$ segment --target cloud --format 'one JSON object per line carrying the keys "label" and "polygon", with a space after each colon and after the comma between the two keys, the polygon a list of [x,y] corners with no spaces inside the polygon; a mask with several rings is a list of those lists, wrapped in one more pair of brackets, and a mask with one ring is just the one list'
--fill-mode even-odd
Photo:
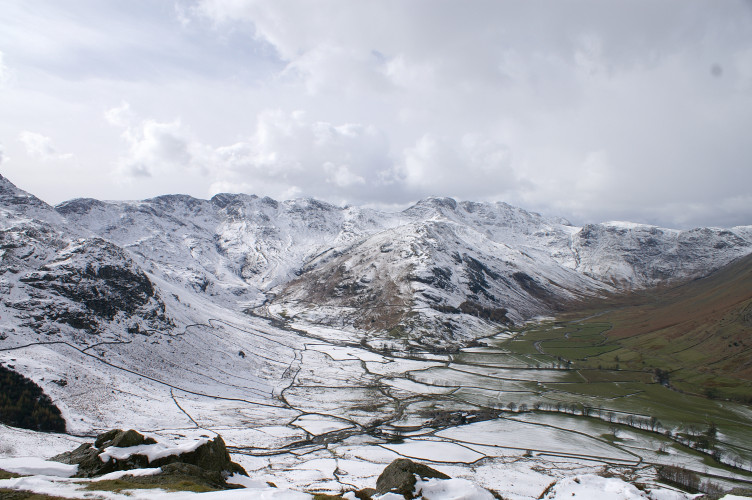
{"label": "cloud", "polygon": [[476,134],[466,134],[458,139],[425,134],[414,145],[404,150],[400,161],[394,168],[394,181],[402,185],[404,196],[408,199],[438,194],[467,198],[480,199],[513,191],[516,187],[518,181],[512,168],[511,152],[506,145],[492,138]]}
{"label": "cloud", "polygon": [[105,111],[104,116],[105,120],[110,124],[117,127],[127,128],[127,127],[131,126],[135,118],[135,114],[133,112],[129,103],[125,101],[123,101],[120,106]]}
{"label": "cloud", "polygon": [[18,137],[19,141],[23,144],[26,150],[27,154],[33,158],[44,161],[57,160],[65,160],[72,159],[74,155],[67,153],[63,154],[58,152],[53,146],[50,138],[41,134],[28,131],[22,131]]}
{"label": "cloud", "polygon": [[366,191],[366,184],[378,183],[381,172],[391,167],[385,135],[373,126],[349,123],[337,125],[326,122],[309,120],[305,113],[268,110],[258,115],[254,132],[244,139],[229,145],[212,145],[199,141],[188,132],[179,119],[167,122],[150,119],[139,120],[128,104],[124,104],[105,112],[105,118],[113,125],[123,129],[122,138],[128,147],[117,163],[117,173],[127,179],[144,178],[162,178],[178,174],[213,179],[212,190],[250,191],[277,196],[299,193],[326,198],[361,198],[353,189]]}
{"label": "cloud", "polygon": [[4,147],[0,142],[0,166],[8,160],[7,155],[6,157]]}
{"label": "cloud", "polygon": [[150,177],[156,172],[179,172],[192,165],[193,157],[189,149],[189,141],[185,136],[180,120],[164,123],[149,119],[142,122],[137,126],[129,128],[124,134],[125,139],[130,143],[129,154],[119,160],[118,169],[124,174],[135,177]]}
{"label": "cloud", "polygon": [[[701,35],[715,28],[714,22],[726,16],[722,10],[702,23],[693,16],[677,17],[678,4],[669,2],[660,5],[647,1],[613,3],[607,6],[584,0],[542,6],[537,2],[511,3],[486,1],[474,4],[473,8],[447,1],[425,2],[338,2],[327,0],[318,3],[245,0],[198,0],[192,11],[197,17],[210,19],[221,28],[251,26],[255,37],[270,44],[290,68],[297,68],[309,87],[324,90],[323,82],[328,82],[332,89],[359,83],[367,75],[375,77],[361,82],[365,89],[377,82],[376,89],[389,90],[379,81],[392,76],[395,84],[413,83],[425,91],[439,85],[452,92],[495,86],[501,90],[522,75],[506,73],[503,61],[511,55],[523,62],[524,84],[545,85],[543,78],[555,71],[556,80],[575,77],[576,71],[595,72],[611,67],[618,69],[656,62],[682,45],[699,43],[687,30],[693,28]],[[411,74],[424,76],[421,80],[410,78]]]}
{"label": "cloud", "polygon": [[323,168],[327,175],[326,181],[335,185],[341,188],[345,188],[356,185],[362,185],[366,183],[364,177],[353,173],[347,165],[336,165],[330,162],[323,163]]}
{"label": "cloud", "polygon": [[4,60],[4,54],[0,50],[0,89],[6,85],[10,82],[12,78],[12,74],[10,69],[5,65]]}
{"label": "cloud", "polygon": [[[65,9],[52,0],[40,0],[44,8],[10,0],[0,20],[0,46],[14,73],[24,78],[24,86],[6,85],[0,93],[0,137],[16,137],[21,130],[42,130],[55,139],[49,148],[77,152],[78,163],[66,172],[67,188],[49,189],[58,197],[82,196],[79,186],[89,185],[86,195],[140,198],[178,190],[202,197],[217,189],[249,191],[274,197],[313,196],[332,201],[392,206],[430,195],[499,200],[580,222],[621,219],[681,225],[752,220],[752,206],[745,206],[746,187],[752,183],[752,144],[746,136],[752,127],[752,14],[747,1],[731,0],[710,7],[702,0],[648,0],[521,2],[428,0],[378,2],[231,0],[179,0],[166,9],[150,2],[96,3],[85,9]],[[41,163],[6,146],[30,187]],[[100,165],[115,165],[116,175],[102,171]],[[45,143],[31,147],[44,152]]]}
{"label": "cloud", "polygon": [[106,110],[103,115],[106,121],[111,125],[122,130],[121,137],[127,145],[127,152],[117,160],[116,173],[125,179],[180,175],[193,173],[206,174],[204,163],[210,160],[211,153],[206,152],[211,149],[195,139],[183,125],[179,118],[169,121],[160,121],[152,118],[140,119],[128,102],[124,101],[118,106]]}
{"label": "cloud", "polygon": [[361,124],[343,124],[337,125],[327,122],[310,120],[304,112],[284,112],[280,110],[268,110],[258,115],[254,133],[247,139],[231,145],[216,148],[212,154],[213,175],[224,180],[230,179],[237,185],[253,187],[254,191],[264,190],[275,194],[300,191],[304,190],[310,196],[358,199],[365,195],[366,185],[375,186],[379,181],[380,173],[393,165],[388,155],[389,148],[384,134],[373,126]]}
{"label": "cloud", "polygon": [[360,93],[364,91],[379,92],[388,89],[391,83],[388,77],[387,63],[383,56],[375,51],[357,50],[346,47],[325,45],[313,48],[290,62],[282,74],[287,75],[297,75],[303,80],[308,93],[314,95],[322,92],[333,91],[339,93],[344,91]]}

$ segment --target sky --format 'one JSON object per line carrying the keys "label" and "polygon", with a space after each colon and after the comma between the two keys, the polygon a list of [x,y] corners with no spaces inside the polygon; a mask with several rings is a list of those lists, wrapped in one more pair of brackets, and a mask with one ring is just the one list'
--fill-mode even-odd
{"label": "sky", "polygon": [[397,210],[427,196],[448,196],[459,200],[500,201],[578,223],[624,220],[680,228],[752,224],[752,0],[523,0],[298,0],[4,0],[0,17],[0,174],[53,205],[70,198],[143,199],[163,194],[183,193],[206,199],[219,192],[242,192],[279,199],[312,197],[335,203]]}

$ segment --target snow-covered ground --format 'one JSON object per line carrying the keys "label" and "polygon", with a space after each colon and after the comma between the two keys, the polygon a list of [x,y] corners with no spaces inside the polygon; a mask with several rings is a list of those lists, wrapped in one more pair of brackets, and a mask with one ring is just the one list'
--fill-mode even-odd
{"label": "snow-covered ground", "polygon": [[[70,435],[43,434],[0,426],[0,464],[34,476],[0,480],[0,486],[83,497],[80,487],[61,468],[40,462],[111,428],[133,428],[176,446],[222,434],[235,460],[251,472],[254,498],[310,498],[302,493],[371,487],[384,467],[397,457],[414,457],[457,479],[452,483],[424,484],[431,499],[474,497],[472,482],[513,499],[536,498],[553,482],[560,484],[549,494],[566,495],[570,477],[589,478],[604,471],[628,472],[649,485],[654,483],[657,443],[642,435],[627,442],[605,442],[594,429],[521,416],[506,419],[492,413],[506,404],[540,401],[542,384],[561,382],[567,373],[538,363],[534,356],[509,355],[491,347],[476,347],[458,354],[439,349],[499,331],[499,322],[481,316],[506,313],[517,322],[549,313],[555,301],[656,283],[669,271],[678,279],[716,268],[752,250],[752,227],[674,231],[648,226],[611,223],[580,228],[503,204],[483,204],[428,198],[398,215],[301,199],[284,202],[244,195],[219,195],[209,201],[174,195],[133,202],[71,201],[52,208],[0,177],[0,362],[38,383],[62,411]],[[702,467],[695,455],[677,452],[670,459],[694,469]],[[129,498],[180,498],[193,494],[135,492]],[[633,490],[611,477],[607,483],[625,494]],[[241,498],[236,491],[200,497]],[[579,486],[598,484],[596,479],[580,480]],[[480,422],[470,418],[486,411]]]}
{"label": "snow-covered ground", "polygon": [[[102,345],[103,358],[84,355],[67,347],[36,345],[0,353],[3,362],[12,364],[35,376],[61,405],[70,426],[89,436],[111,427],[134,428],[180,447],[221,433],[236,461],[246,468],[257,485],[273,482],[279,490],[259,489],[257,498],[287,498],[287,494],[373,487],[379,474],[394,458],[407,457],[421,461],[455,478],[498,491],[506,498],[535,499],[552,483],[576,476],[613,471],[637,471],[637,477],[656,491],[654,472],[645,462],[655,462],[658,445],[642,432],[620,444],[601,440],[596,424],[556,415],[522,414],[470,423],[444,424],[439,430],[428,425],[435,412],[473,412],[473,393],[462,384],[503,380],[506,385],[496,391],[512,390],[512,383],[528,384],[529,372],[522,370],[514,382],[515,371],[492,368],[484,371],[454,363],[406,359],[373,352],[351,344],[299,337],[302,333],[274,327],[261,318],[227,316],[221,321],[208,321],[198,330],[213,340],[212,348],[202,347],[188,334],[175,337],[166,350],[192,359],[200,359],[201,366],[169,363],[151,365],[148,379],[131,367],[122,367],[131,344]],[[0,462],[0,468],[13,471],[19,463],[31,467],[40,460],[74,448],[86,439],[1,427],[0,432],[0,456],[11,461]],[[275,349],[283,364],[270,363],[265,374],[272,390],[261,394],[241,368],[245,360],[264,349]],[[76,491],[70,482],[39,477],[35,479],[7,480],[0,487],[33,488],[43,493],[60,486],[66,494]],[[436,385],[433,376],[416,383],[415,375],[441,367],[445,370],[468,368],[448,386],[446,377]],[[671,455],[671,461],[695,468],[702,466],[693,455]],[[438,488],[450,496],[429,498],[456,498],[456,484]],[[47,381],[61,377],[73,379],[65,388]],[[551,494],[563,495],[569,482]],[[237,356],[237,349],[246,351],[246,359]],[[625,483],[617,491],[631,491]],[[232,321],[245,321],[241,328]]]}

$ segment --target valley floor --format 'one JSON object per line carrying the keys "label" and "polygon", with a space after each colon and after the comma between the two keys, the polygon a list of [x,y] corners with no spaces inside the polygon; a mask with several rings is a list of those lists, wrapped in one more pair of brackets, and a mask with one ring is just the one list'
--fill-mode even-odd
{"label": "valley floor", "polygon": [[[503,332],[485,340],[485,344],[452,354],[412,353],[408,357],[360,344],[355,333],[305,323],[249,316],[225,317],[190,326],[179,336],[152,335],[130,341],[83,346],[65,342],[2,345],[0,360],[42,382],[63,411],[70,435],[45,434],[0,427],[0,470],[22,457],[46,458],[71,449],[98,432],[111,428],[134,428],[163,440],[177,441],[222,435],[232,455],[260,485],[273,481],[279,495],[289,490],[332,493],[374,486],[377,475],[395,458],[406,457],[424,462],[454,478],[464,478],[511,499],[536,499],[554,482],[591,475],[618,477],[642,485],[644,498],[683,499],[690,496],[657,480],[656,467],[675,464],[699,474],[704,483],[725,490],[752,485],[752,476],[681,443],[692,431],[682,426],[680,411],[702,432],[701,421],[717,425],[716,445],[733,464],[749,467],[752,460],[752,412],[744,406],[679,395],[653,382],[649,374],[614,370],[582,371],[572,369],[525,336],[555,325],[537,324],[516,332]],[[0,488],[7,486],[9,480],[0,480]]]}

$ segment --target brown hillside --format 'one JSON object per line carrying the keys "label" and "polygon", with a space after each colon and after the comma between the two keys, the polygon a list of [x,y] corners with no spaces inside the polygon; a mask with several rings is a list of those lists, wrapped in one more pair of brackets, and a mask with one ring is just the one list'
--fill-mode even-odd
{"label": "brown hillside", "polygon": [[611,329],[606,332],[608,342],[618,344],[622,349],[594,358],[590,362],[613,362],[618,358],[623,368],[642,369],[658,368],[671,372],[671,384],[685,391],[752,401],[752,293],[752,254],[737,260],[706,277],[690,281],[676,287],[652,290],[613,300],[600,306],[602,313],[590,321],[611,323]]}

